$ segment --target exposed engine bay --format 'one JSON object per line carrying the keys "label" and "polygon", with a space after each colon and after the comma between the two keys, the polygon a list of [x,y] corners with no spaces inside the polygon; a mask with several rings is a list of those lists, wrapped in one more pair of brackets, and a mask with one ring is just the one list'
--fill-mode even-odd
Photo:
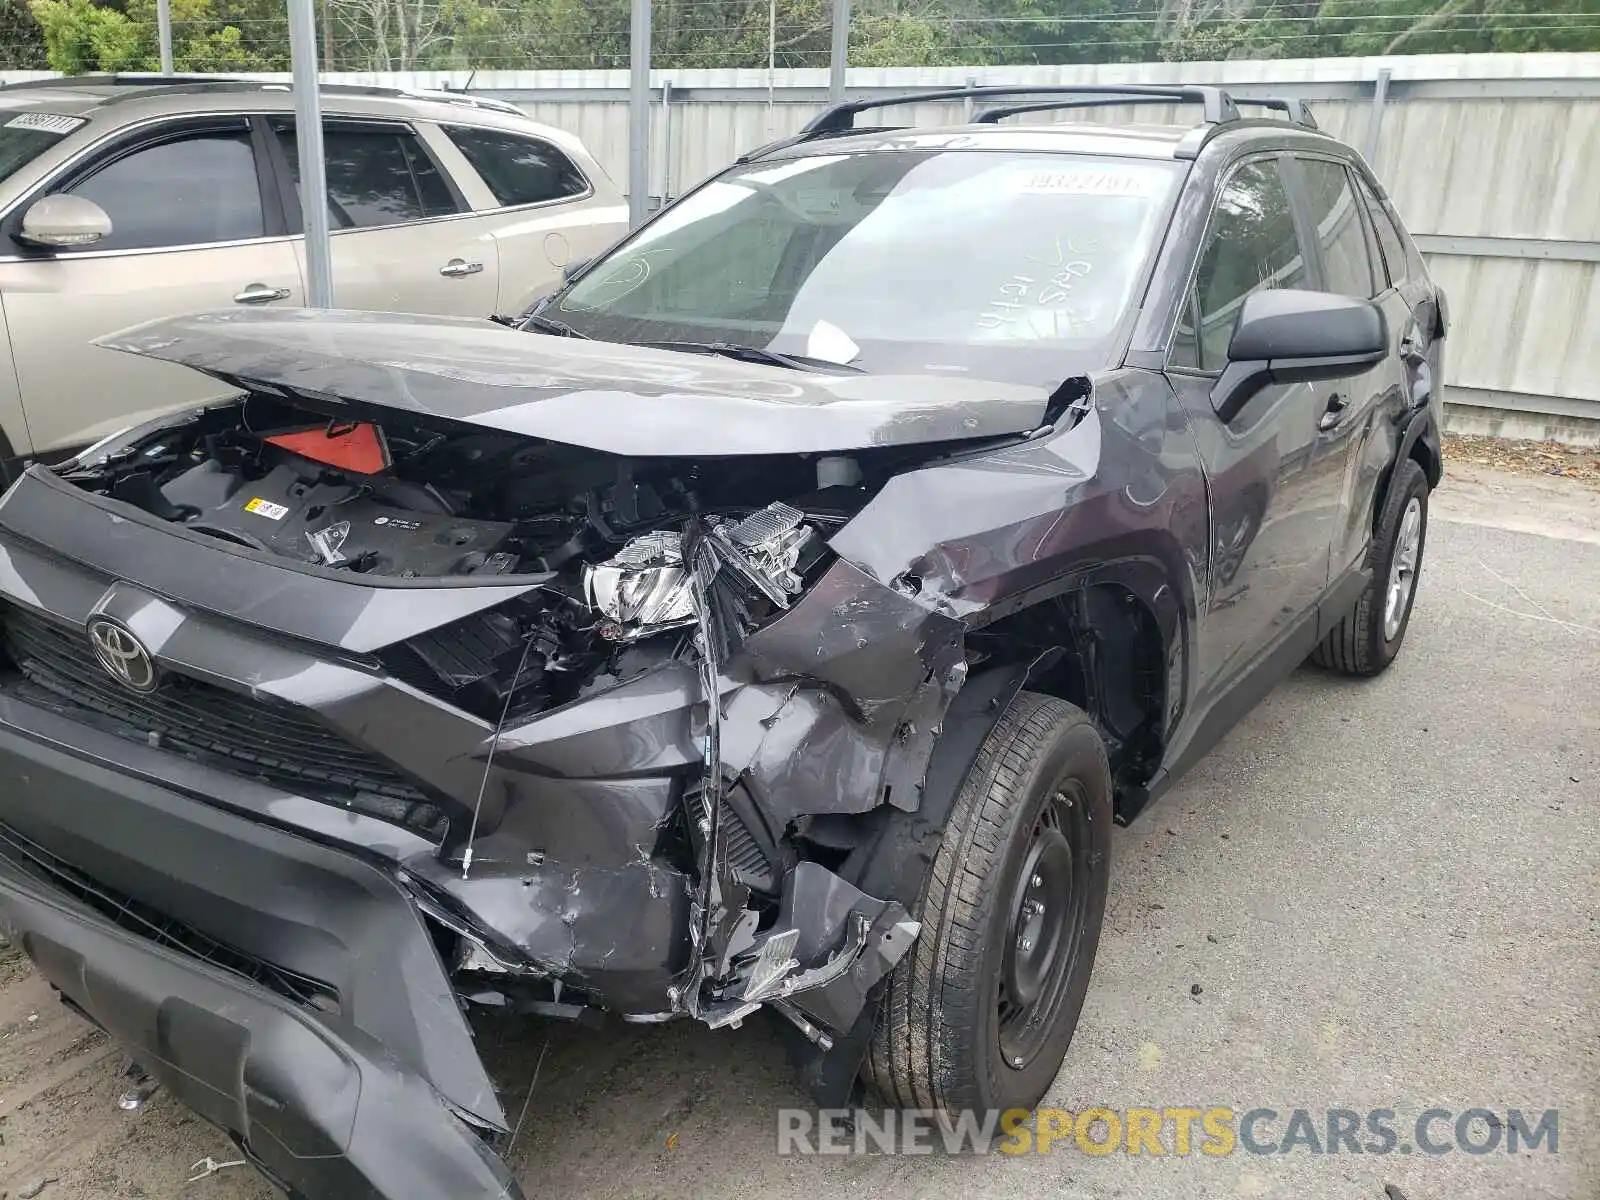
{"label": "exposed engine bay", "polygon": [[438,633],[413,639],[387,656],[395,674],[487,720],[521,718],[577,697],[601,675],[615,676],[622,651],[641,640],[694,625],[693,574],[684,551],[691,524],[744,583],[722,625],[730,638],[786,607],[828,558],[824,538],[858,511],[887,476],[920,456],[915,450],[708,460],[626,459],[593,450],[388,411],[377,424],[334,416],[255,394],[237,404],[208,409],[117,447],[113,454],[67,467],[67,478],[88,490],[135,506],[198,537],[290,561],[300,568],[395,580],[538,579],[527,599]]}

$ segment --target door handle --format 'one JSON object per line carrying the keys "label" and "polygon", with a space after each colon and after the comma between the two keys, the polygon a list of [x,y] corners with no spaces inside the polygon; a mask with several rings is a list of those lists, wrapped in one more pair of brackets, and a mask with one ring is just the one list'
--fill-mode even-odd
{"label": "door handle", "polygon": [[1319,421],[1319,430],[1324,432],[1331,431],[1339,425],[1348,407],[1348,399],[1341,395],[1336,393],[1329,398],[1326,410]]}
{"label": "door handle", "polygon": [[482,272],[484,268],[483,263],[478,261],[469,261],[459,258],[453,258],[440,268],[439,275],[447,277],[463,277],[477,274]]}
{"label": "door handle", "polygon": [[262,304],[288,298],[292,292],[286,287],[273,288],[261,283],[253,283],[246,286],[234,296],[234,302],[242,304]]}

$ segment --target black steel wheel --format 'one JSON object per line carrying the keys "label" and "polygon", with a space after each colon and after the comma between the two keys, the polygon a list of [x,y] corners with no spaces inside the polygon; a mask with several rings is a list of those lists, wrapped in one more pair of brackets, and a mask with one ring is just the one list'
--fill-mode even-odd
{"label": "black steel wheel", "polygon": [[1096,951],[1108,888],[1112,785],[1103,741],[1087,713],[1056,698],[1021,692],[987,738],[953,805],[918,913],[923,925],[918,941],[892,975],[864,1073],[890,1104],[951,1110],[1032,1107],[1044,1095],[1060,1068],[1081,1011]]}
{"label": "black steel wheel", "polygon": [[1015,1071],[1034,1061],[1046,1046],[1069,996],[1084,943],[1083,932],[1091,902],[1092,869],[1087,859],[1093,841],[1088,828],[1088,800],[1082,781],[1073,778],[1048,797],[1037,817],[1010,902],[1010,917],[1003,946],[1002,969],[996,981],[997,1030],[1002,1059]]}

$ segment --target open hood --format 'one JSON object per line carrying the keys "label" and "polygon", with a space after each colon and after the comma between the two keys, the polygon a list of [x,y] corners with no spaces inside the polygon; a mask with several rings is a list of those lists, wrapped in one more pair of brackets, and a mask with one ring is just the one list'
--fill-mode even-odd
{"label": "open hood", "polygon": [[838,451],[991,437],[1028,431],[1044,423],[1049,396],[1045,389],[937,376],[810,373],[693,354],[519,332],[488,321],[347,311],[265,310],[207,313],[162,320],[101,338],[101,346],[192,367],[242,389],[410,411],[632,457],[657,456],[693,457]]}

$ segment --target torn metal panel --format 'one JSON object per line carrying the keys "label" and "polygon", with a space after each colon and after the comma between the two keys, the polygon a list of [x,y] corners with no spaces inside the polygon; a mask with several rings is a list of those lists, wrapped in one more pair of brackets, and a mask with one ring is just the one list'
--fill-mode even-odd
{"label": "torn metal panel", "polygon": [[838,876],[813,863],[800,863],[787,879],[776,929],[796,931],[791,953],[800,964],[810,964],[777,984],[776,996],[787,1001],[829,1030],[848,1031],[865,1005],[868,994],[909,949],[920,929],[900,902],[872,898]]}
{"label": "torn metal panel", "polygon": [[928,675],[948,674],[961,659],[961,622],[934,610],[929,604],[892,589],[854,565],[846,556],[829,570],[786,614],[750,636],[748,649],[752,659],[770,674],[799,676],[834,687],[871,720],[881,705],[903,702]]}
{"label": "torn metal panel", "polygon": [[855,519],[828,539],[831,550],[884,584],[915,580],[920,598],[949,615],[982,624],[1037,599],[1039,594],[1094,569],[1131,560],[1152,561],[1162,581],[1176,588],[1175,604],[1190,615],[1203,588],[1208,536],[1205,480],[1198,465],[1189,418],[1169,388],[1122,371],[1094,376],[1090,402],[1072,428],[981,455],[904,472],[888,482]]}
{"label": "torn metal panel", "polygon": [[606,1005],[624,1013],[654,1012],[666,1007],[666,989],[689,965],[690,907],[694,881],[644,854],[634,862],[615,869],[576,867],[550,860],[535,864],[498,856],[502,848],[513,853],[520,842],[505,846],[495,839],[481,841],[470,878],[463,880],[459,870],[432,858],[411,862],[407,871],[481,931],[492,931],[495,949],[511,963],[527,963],[592,995],[602,979]]}
{"label": "torn metal panel", "polygon": [[[748,611],[733,589],[739,579],[760,584],[760,568],[718,551],[716,538],[692,528],[685,540],[697,618],[703,693],[707,700],[704,789],[709,802],[692,933],[696,957],[682,993],[685,1008],[715,1027],[740,1017],[767,1000],[780,1000],[830,1030],[847,1030],[859,1014],[871,988],[909,947],[917,931],[902,905],[874,900],[816,864],[799,862],[786,874],[779,924],[758,939],[750,887],[729,864],[723,797],[728,779],[723,730],[727,716],[738,715],[738,775],[773,828],[781,830],[803,815],[868,811],[894,796],[883,780],[892,760],[902,787],[897,801],[912,808],[943,709],[966,676],[959,624],[876,582],[845,563],[837,563],[791,610],[747,637]],[[721,685],[724,656],[742,649],[769,680],[762,689],[736,693],[724,714]],[[772,676],[794,680],[785,693],[773,696]],[[798,526],[779,513],[779,538]],[[905,717],[913,705],[926,733]]]}

